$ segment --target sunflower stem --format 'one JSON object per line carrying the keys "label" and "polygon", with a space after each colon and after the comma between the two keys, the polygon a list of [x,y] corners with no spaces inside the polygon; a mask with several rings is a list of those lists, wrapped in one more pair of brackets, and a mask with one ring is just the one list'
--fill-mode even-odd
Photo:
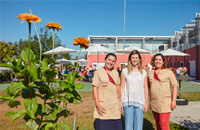
{"label": "sunflower stem", "polygon": [[78,59],[75,71],[77,70],[79,61],[80,56],[82,47],[80,45],[80,49]]}
{"label": "sunflower stem", "polygon": [[29,22],[28,21],[29,25],[29,34],[28,47],[28,59],[30,62],[30,45],[31,33],[31,23]]}
{"label": "sunflower stem", "polygon": [[55,38],[54,40],[55,32],[55,28],[53,28],[53,45],[52,46],[53,50],[52,54],[52,58],[54,58],[54,42]]}

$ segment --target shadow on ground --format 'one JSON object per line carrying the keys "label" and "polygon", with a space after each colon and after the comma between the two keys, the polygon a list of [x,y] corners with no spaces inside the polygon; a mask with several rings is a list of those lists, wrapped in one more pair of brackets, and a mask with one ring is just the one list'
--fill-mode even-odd
{"label": "shadow on ground", "polygon": [[190,129],[188,130],[200,130],[200,122],[193,122],[189,120],[185,120],[181,122],[180,123],[180,124],[186,126],[188,128]]}

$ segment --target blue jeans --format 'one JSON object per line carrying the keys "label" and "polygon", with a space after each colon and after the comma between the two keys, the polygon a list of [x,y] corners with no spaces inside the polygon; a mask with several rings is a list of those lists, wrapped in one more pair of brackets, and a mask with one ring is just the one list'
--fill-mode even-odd
{"label": "blue jeans", "polygon": [[133,130],[133,123],[134,125],[134,130],[142,130],[143,128],[143,110],[138,107],[132,105],[130,106],[125,106],[123,107],[124,111],[125,121],[125,130]]}

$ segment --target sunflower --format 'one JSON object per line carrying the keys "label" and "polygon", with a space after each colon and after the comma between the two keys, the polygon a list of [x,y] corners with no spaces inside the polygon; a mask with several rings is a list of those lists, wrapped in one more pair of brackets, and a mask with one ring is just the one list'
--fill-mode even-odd
{"label": "sunflower", "polygon": [[42,19],[38,17],[38,16],[30,14],[25,13],[23,14],[18,14],[20,15],[16,18],[21,19],[23,19],[22,24],[25,20],[28,21],[30,23],[34,22],[32,21],[36,22],[40,22],[41,20]]}
{"label": "sunflower", "polygon": [[89,46],[89,40],[83,37],[79,37],[74,39],[74,43],[73,44],[77,46],[77,45],[81,45],[80,46],[85,48],[86,50]]}
{"label": "sunflower", "polygon": [[55,29],[57,29],[58,32],[60,28],[61,31],[62,29],[62,28],[60,24],[56,23],[48,22],[50,23],[46,24],[45,28],[47,28],[52,29],[50,28]]}

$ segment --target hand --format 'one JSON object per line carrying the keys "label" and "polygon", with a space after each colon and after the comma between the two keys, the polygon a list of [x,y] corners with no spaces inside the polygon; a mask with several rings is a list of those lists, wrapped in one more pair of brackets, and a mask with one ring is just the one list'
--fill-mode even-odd
{"label": "hand", "polygon": [[171,110],[174,110],[176,107],[176,101],[172,101],[171,104]]}
{"label": "hand", "polygon": [[144,106],[143,107],[144,114],[145,113],[148,111],[149,103],[150,102],[145,102]]}
{"label": "hand", "polygon": [[121,103],[121,112],[124,113],[123,106]]}
{"label": "hand", "polygon": [[100,116],[104,116],[102,115],[105,114],[105,108],[103,107],[99,104],[100,105],[95,106],[97,107],[97,111]]}

